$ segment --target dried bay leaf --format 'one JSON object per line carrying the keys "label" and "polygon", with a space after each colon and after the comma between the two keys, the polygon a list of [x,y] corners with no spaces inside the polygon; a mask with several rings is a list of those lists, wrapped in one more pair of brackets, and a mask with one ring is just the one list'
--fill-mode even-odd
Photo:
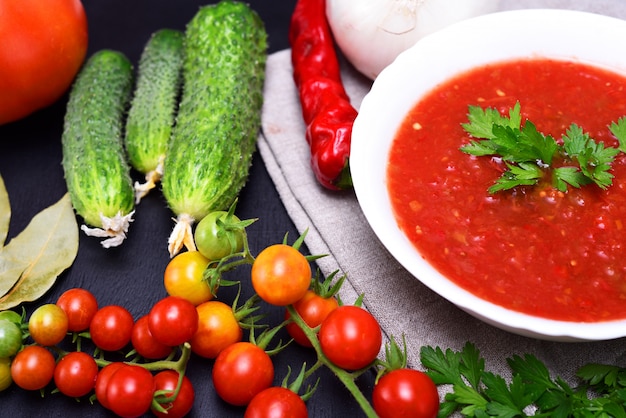
{"label": "dried bay leaf", "polygon": [[0,247],[2,247],[7,237],[9,228],[11,213],[10,203],[7,191],[2,177],[0,175]]}
{"label": "dried bay leaf", "polygon": [[35,215],[27,227],[0,250],[0,295],[0,310],[5,310],[18,305],[23,302],[36,300],[44,294],[55,282],[59,274],[68,268],[74,261],[78,251],[78,227],[74,211],[67,192],[58,202]]}

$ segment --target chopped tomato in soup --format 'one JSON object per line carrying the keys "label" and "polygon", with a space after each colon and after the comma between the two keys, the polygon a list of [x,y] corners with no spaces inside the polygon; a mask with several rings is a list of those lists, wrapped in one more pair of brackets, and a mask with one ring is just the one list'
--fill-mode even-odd
{"label": "chopped tomato in soup", "polygon": [[387,171],[389,193],[399,226],[427,260],[444,275],[473,294],[499,305],[532,315],[567,321],[591,322],[626,318],[626,157],[620,152],[612,166],[613,184],[605,191],[592,184],[561,193],[549,185],[520,187],[492,194],[487,191],[503,171],[502,163],[490,157],[474,157],[458,150],[471,139],[460,124],[467,122],[468,105],[496,108],[504,114],[519,100],[523,118],[533,121],[539,131],[559,139],[572,122],[578,124],[597,141],[616,148],[618,144],[607,127],[626,113],[626,77],[584,64],[544,59],[529,59],[499,63],[471,70],[435,88],[408,113],[392,144]]}

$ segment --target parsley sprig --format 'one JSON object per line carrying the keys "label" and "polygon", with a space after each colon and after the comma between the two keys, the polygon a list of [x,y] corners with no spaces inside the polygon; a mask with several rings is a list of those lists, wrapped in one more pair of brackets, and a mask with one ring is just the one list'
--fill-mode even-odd
{"label": "parsley sprig", "polygon": [[[611,185],[614,176],[609,171],[616,156],[621,152],[626,152],[626,116],[609,125],[609,129],[619,141],[619,148],[606,147],[603,142],[597,142],[573,122],[559,141],[538,131],[534,123],[528,120],[522,123],[520,102],[509,110],[508,116],[500,114],[497,109],[489,108],[483,109],[479,106],[469,106],[468,123],[463,123],[463,127],[474,139],[460,148],[463,152],[477,156],[499,156],[506,166],[506,170],[489,189],[490,194],[524,185],[529,186],[538,184],[551,170],[553,186],[564,193],[569,185],[576,188],[592,183],[604,189]],[[563,165],[553,166],[553,162],[559,158],[563,161]]]}
{"label": "parsley sprig", "polygon": [[616,366],[590,363],[580,368],[576,374],[580,384],[574,388],[561,377],[552,377],[544,363],[531,354],[516,355],[506,360],[513,374],[509,382],[501,376],[485,370],[485,360],[474,345],[468,342],[461,351],[445,350],[426,346],[421,348],[420,356],[427,373],[437,385],[451,385],[451,391],[447,392],[440,406],[439,417],[446,417],[455,412],[472,417],[497,417],[508,418],[534,416],[548,416],[557,418],[576,417],[607,417],[626,418],[626,369]]}

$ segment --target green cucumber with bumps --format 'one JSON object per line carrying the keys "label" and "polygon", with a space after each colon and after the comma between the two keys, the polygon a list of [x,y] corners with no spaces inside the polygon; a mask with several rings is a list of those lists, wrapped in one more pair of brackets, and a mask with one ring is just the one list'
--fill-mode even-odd
{"label": "green cucumber with bumps", "polygon": [[117,51],[104,49],[94,53],[85,64],[77,76],[71,89],[65,115],[62,139],[62,165],[69,194],[76,213],[82,217],[85,223],[81,228],[87,235],[106,238],[102,243],[105,248],[117,246],[123,242],[134,212],[134,193],[129,166],[123,149],[123,120],[130,98],[133,76],[132,65],[125,55]]}
{"label": "green cucumber with bumps", "polygon": [[161,188],[168,205],[177,217],[176,224],[168,242],[168,251],[172,257],[185,246],[190,250],[195,249],[191,226],[212,211],[228,209],[246,182],[260,127],[267,52],[267,34],[262,20],[247,4],[229,0],[223,0],[219,3],[201,7],[188,24],[185,33],[185,55],[183,67],[183,89],[175,125],[165,159]]}
{"label": "green cucumber with bumps", "polygon": [[183,45],[184,35],[182,31],[171,29],[162,29],[153,33],[145,46],[138,63],[135,89],[126,121],[125,146],[129,162],[134,169],[145,175],[145,183],[134,182],[136,204],[160,181],[163,169],[163,162],[174,124],[182,78]]}

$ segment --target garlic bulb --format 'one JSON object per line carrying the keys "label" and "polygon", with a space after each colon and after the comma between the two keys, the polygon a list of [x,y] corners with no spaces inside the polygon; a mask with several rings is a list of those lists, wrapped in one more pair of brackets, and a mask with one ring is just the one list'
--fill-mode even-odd
{"label": "garlic bulb", "polygon": [[344,55],[358,70],[372,80],[403,51],[410,47],[422,37],[457,21],[495,11],[499,5],[497,0],[326,0],[326,15],[336,43]]}

